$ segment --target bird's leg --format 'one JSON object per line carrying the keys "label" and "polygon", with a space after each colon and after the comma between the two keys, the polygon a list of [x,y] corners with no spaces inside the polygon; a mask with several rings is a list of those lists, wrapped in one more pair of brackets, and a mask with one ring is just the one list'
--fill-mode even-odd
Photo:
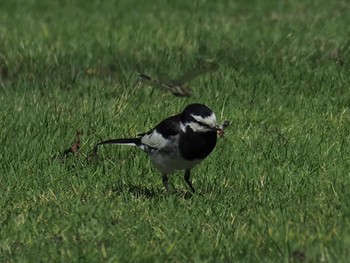
{"label": "bird's leg", "polygon": [[163,174],[162,179],[163,184],[166,189],[166,190],[169,194],[169,190],[168,175],[167,174]]}
{"label": "bird's leg", "polygon": [[184,178],[186,182],[189,186],[192,192],[195,193],[195,190],[190,179],[190,169],[186,169],[185,171]]}

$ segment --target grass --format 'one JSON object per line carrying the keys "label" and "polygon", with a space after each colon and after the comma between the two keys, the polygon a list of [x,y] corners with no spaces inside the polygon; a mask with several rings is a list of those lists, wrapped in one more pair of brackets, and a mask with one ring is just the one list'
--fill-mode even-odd
{"label": "grass", "polygon": [[[347,262],[349,257],[350,230],[350,94],[348,90],[350,81],[349,5],[346,0],[331,1],[179,1],[175,3],[134,1],[73,1],[15,0],[2,2],[0,12],[0,175],[0,259],[5,262],[102,262]],[[103,139],[134,135],[148,130],[165,117],[177,113],[191,102],[202,102],[213,108],[220,120],[229,119],[232,125],[209,158],[193,170],[193,181],[198,193],[187,200],[187,189],[180,174],[170,178],[177,191],[172,195],[165,195],[159,174],[140,150],[128,147],[105,147],[101,149],[99,162],[90,162],[85,158],[96,142]],[[137,71],[155,76],[164,72],[175,78],[190,69],[199,58],[214,60],[220,66],[216,72],[201,76],[190,83],[195,95],[182,100],[152,87],[134,87]],[[56,157],[73,142],[76,130],[83,131],[78,157],[69,156],[63,160]]]}

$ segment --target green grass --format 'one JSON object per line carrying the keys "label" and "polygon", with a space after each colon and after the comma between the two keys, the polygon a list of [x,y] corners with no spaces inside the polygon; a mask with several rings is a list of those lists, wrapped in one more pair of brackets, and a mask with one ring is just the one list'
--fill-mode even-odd
{"label": "green grass", "polygon": [[[0,4],[0,261],[5,262],[304,262],[348,262],[350,254],[350,63],[350,6],[346,0],[330,1],[271,1],[178,1],[172,4],[161,1],[82,1],[6,0]],[[210,106],[221,121],[227,119],[232,123],[225,138],[220,139],[214,152],[200,165],[193,170],[193,181],[198,194],[186,199],[188,190],[180,173],[170,178],[177,191],[169,196],[164,191],[159,173],[154,169],[146,155],[136,148],[111,146],[101,147],[99,162],[86,161],[85,157],[95,144],[102,139],[130,136],[148,130],[165,117],[177,113],[191,102],[201,102]],[[216,72],[201,76],[190,83],[195,95],[188,99],[180,99],[160,90],[149,87],[135,87],[136,71],[155,75],[165,72],[174,78],[193,67],[197,58],[212,59],[220,66]],[[73,143],[76,130],[83,132],[79,155],[62,160],[56,157]]]}

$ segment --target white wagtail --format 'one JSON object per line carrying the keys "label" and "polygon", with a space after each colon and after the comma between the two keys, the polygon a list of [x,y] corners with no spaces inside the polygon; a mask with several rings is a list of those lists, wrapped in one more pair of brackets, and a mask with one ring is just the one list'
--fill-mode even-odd
{"label": "white wagtail", "polygon": [[217,135],[224,136],[223,130],[227,125],[220,126],[217,124],[216,117],[212,110],[205,105],[201,104],[190,104],[179,114],[170,117],[164,120],[148,132],[139,134],[137,138],[126,138],[106,140],[97,144],[94,149],[95,155],[97,152],[97,146],[105,144],[130,145],[137,146],[145,151],[150,157],[154,164],[161,173],[163,183],[167,191],[169,191],[168,180],[168,176],[178,170],[185,170],[184,177],[192,192],[196,192],[190,180],[190,173],[191,169],[202,161],[211,153],[215,146],[217,141]]}

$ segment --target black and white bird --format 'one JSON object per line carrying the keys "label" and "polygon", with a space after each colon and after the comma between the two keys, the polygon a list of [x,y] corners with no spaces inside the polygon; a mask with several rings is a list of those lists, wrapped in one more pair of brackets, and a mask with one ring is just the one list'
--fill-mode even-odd
{"label": "black and white bird", "polygon": [[196,103],[188,105],[181,113],[170,117],[164,120],[148,132],[139,134],[137,138],[130,138],[112,139],[98,143],[95,148],[95,154],[97,151],[97,146],[105,144],[130,145],[137,146],[145,151],[150,157],[157,169],[161,172],[163,184],[167,191],[169,191],[168,176],[179,170],[185,170],[184,179],[193,193],[195,191],[190,178],[190,173],[191,169],[205,159],[213,150],[216,144],[218,133],[221,137],[224,134],[223,127],[218,125],[214,112],[205,105]]}

